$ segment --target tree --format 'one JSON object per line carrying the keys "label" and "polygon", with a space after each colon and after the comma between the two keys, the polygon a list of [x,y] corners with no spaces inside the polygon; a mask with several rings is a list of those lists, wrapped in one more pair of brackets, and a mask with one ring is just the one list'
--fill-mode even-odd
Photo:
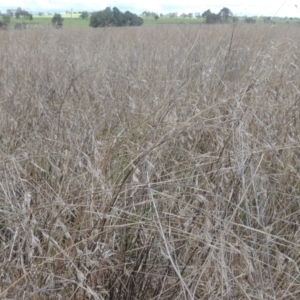
{"label": "tree", "polygon": [[18,7],[16,11],[16,13],[19,12],[17,13],[22,14],[22,10],[23,11],[21,7]]}
{"label": "tree", "polygon": [[256,20],[255,19],[250,17],[246,17],[244,20],[245,23],[251,24],[252,23],[256,23]]}
{"label": "tree", "polygon": [[60,14],[55,13],[52,19],[52,24],[54,28],[61,29],[63,25],[63,20],[64,20],[61,16]]}
{"label": "tree", "polygon": [[115,21],[113,17],[112,11],[111,11],[110,7],[107,7],[107,8],[101,11],[96,12],[92,13],[92,14],[90,18],[90,26],[95,28],[96,27],[116,26]]}
{"label": "tree", "polygon": [[89,17],[89,13],[87,11],[83,11],[80,15],[79,17],[83,19],[88,19]]}
{"label": "tree", "polygon": [[28,11],[24,10],[20,7],[16,9],[15,15],[16,19],[20,19],[20,17],[22,17],[26,19],[32,20],[33,19],[32,14],[31,15]]}
{"label": "tree", "polygon": [[125,22],[123,13],[116,7],[114,7],[113,10],[113,16],[115,20],[116,25],[120,27],[120,26],[124,26]]}
{"label": "tree", "polygon": [[159,17],[158,15],[154,15],[156,16],[154,17],[156,21],[160,18]]}
{"label": "tree", "polygon": [[229,9],[225,7],[221,9],[219,13],[219,14],[221,20],[226,22],[229,19],[227,18],[233,17],[233,14],[230,9]]}
{"label": "tree", "polygon": [[206,23],[208,24],[212,24],[219,23],[221,20],[221,16],[218,14],[210,13],[212,14],[208,14],[206,17]]}
{"label": "tree", "polygon": [[97,27],[122,26],[138,26],[143,24],[143,19],[132,13],[128,11],[124,13],[123,13],[116,7],[114,7],[112,11],[110,7],[107,7],[107,8],[101,11],[95,12],[93,12],[90,18],[90,26],[95,28]]}
{"label": "tree", "polygon": [[7,9],[6,15],[9,15],[7,16],[13,17],[14,14],[12,10],[11,9]]}
{"label": "tree", "polygon": [[206,16],[212,14],[210,9],[206,10],[202,15],[202,18],[206,18]]}
{"label": "tree", "polygon": [[19,19],[20,17],[20,12],[17,11],[15,14],[16,19]]}
{"label": "tree", "polygon": [[125,26],[139,26],[143,24],[143,19],[139,17],[135,14],[132,13],[128,11],[127,10],[124,14],[125,24]]}
{"label": "tree", "polygon": [[149,17],[150,16],[150,12],[146,11],[145,11],[140,15],[144,17]]}

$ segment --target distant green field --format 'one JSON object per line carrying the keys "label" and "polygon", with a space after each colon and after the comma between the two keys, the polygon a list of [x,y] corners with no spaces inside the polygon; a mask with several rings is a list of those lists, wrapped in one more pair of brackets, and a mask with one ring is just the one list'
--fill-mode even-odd
{"label": "distant green field", "polygon": [[152,17],[145,17],[143,18],[145,26],[146,25],[157,24],[199,24],[204,23],[204,19],[200,18],[201,19],[195,18],[184,18],[176,17],[178,18],[162,17],[157,20],[157,21]]}
{"label": "distant green field", "polygon": [[[148,17],[144,18],[144,25],[167,24],[199,24],[204,22],[204,19],[190,18],[172,18],[164,17],[160,18],[156,21],[153,17]],[[47,26],[51,26],[52,15],[46,15],[44,16],[34,16],[32,21],[21,19],[18,20],[14,18],[11,19],[11,24],[12,28],[16,23],[24,22],[29,26],[34,25]],[[63,19],[64,17],[63,27],[89,27],[89,19],[82,20],[78,14],[71,16],[69,15],[62,15]]]}
{"label": "distant green field", "polygon": [[[51,27],[52,25],[51,18],[52,20],[53,15],[47,15],[43,16],[33,16],[33,20],[31,21],[24,19],[19,19],[11,18],[10,26],[13,27],[17,23],[26,23],[27,26],[32,26],[34,25],[46,27]],[[83,27],[88,27],[89,25],[89,19],[84,19],[84,20],[79,17],[79,13],[71,17],[70,15],[62,15],[63,19],[64,19],[63,23],[63,27],[74,27],[78,28]]]}
{"label": "distant green field", "polygon": [[[201,24],[206,21],[202,18],[182,18],[178,17],[176,18],[162,17],[156,20],[152,17],[144,17],[144,25],[167,24]],[[16,23],[22,22],[27,24],[27,26],[33,26],[33,25],[45,27],[51,27],[52,25],[51,20],[54,15],[46,15],[44,16],[33,16],[33,20],[31,21],[24,19],[18,19],[12,18],[10,23],[10,27],[14,27]],[[73,14],[71,18],[71,14],[65,15],[63,13],[62,17],[64,18],[63,27],[66,28],[84,28],[89,27],[89,19],[81,19],[79,14]],[[277,18],[272,18],[273,22],[280,24],[291,23],[296,23],[300,20],[295,18],[291,19]],[[263,23],[263,18],[256,18],[256,23]],[[239,18],[239,23],[243,23],[245,18]]]}

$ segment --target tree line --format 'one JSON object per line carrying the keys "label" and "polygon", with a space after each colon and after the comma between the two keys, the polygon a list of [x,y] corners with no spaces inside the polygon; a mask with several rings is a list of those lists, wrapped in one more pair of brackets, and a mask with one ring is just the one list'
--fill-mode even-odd
{"label": "tree line", "polygon": [[206,19],[207,24],[208,23],[215,23],[225,21],[229,20],[228,19],[233,17],[233,14],[229,8],[223,7],[218,14],[212,13],[210,9],[209,9],[202,13],[202,14],[198,12],[194,13],[183,13],[179,16],[177,12],[171,12],[164,15],[162,14],[158,14],[154,12],[146,11],[142,12],[141,16],[144,17],[153,17],[155,18],[156,16],[174,18],[180,17],[183,18],[193,18],[193,17]]}
{"label": "tree line", "polygon": [[[202,13],[198,12],[192,13],[183,13],[179,15],[178,12],[170,12],[166,14],[159,13],[148,11],[143,11],[141,16],[147,18],[155,18],[156,20],[163,17],[166,18],[194,18],[203,19],[207,24],[224,23],[231,21],[234,22],[239,22],[239,17],[233,15],[232,11],[228,7],[224,7],[218,13],[214,13],[209,9]],[[252,23],[256,23],[256,17],[249,17],[245,16],[242,18],[245,23],[251,24]],[[264,23],[274,23],[271,17],[265,17],[267,16],[261,18]],[[284,19],[288,19],[286,16]],[[288,18],[291,20],[294,18]]]}
{"label": "tree line", "polygon": [[143,24],[143,19],[137,15],[127,11],[123,13],[116,7],[115,6],[112,10],[109,6],[105,9],[97,12],[92,13],[90,19],[90,26],[95,28],[96,27],[110,27],[117,26],[115,27],[128,26],[139,26]]}
{"label": "tree line", "polygon": [[[112,8],[108,7],[103,10],[91,13],[91,15],[86,11],[81,12],[79,18],[86,19],[90,18],[89,26],[94,28],[99,27],[111,27],[134,26],[139,26],[143,24],[143,19],[137,15],[127,11],[124,13],[120,11],[116,6]],[[61,28],[63,24],[63,19],[60,14],[55,14],[52,20],[53,26],[57,28]]]}
{"label": "tree line", "polygon": [[[157,20],[161,17],[166,17],[175,18],[179,17],[184,18],[191,18],[195,17],[204,19],[207,24],[225,23],[230,21],[234,22],[238,22],[239,18],[233,15],[232,11],[226,7],[222,8],[217,14],[213,12],[209,9],[203,12],[202,14],[198,12],[194,13],[183,13],[179,16],[177,12],[168,13],[164,15],[149,11],[145,11],[139,16],[128,11],[124,13],[122,12],[116,7],[112,8],[108,7],[102,10],[91,13],[85,11],[79,12],[79,17],[83,19],[89,19],[89,26],[94,28],[99,27],[105,27],[138,26],[142,25],[144,21],[143,21],[142,17],[152,17]],[[33,20],[33,15],[20,7],[15,10],[10,9],[9,8],[5,14],[0,14],[2,17],[2,22],[0,19],[0,29],[7,28],[11,18],[14,17],[18,20]],[[60,14],[54,14],[51,20],[53,28],[62,28],[64,20]],[[255,23],[256,19],[252,17],[244,17],[244,23]],[[26,28],[25,22],[15,24],[16,29]],[[263,17],[263,23],[274,23],[270,17]],[[45,13],[39,13],[40,17]],[[72,14],[68,10],[66,13]]]}
{"label": "tree line", "polygon": [[[108,6],[106,9],[94,12],[90,14],[86,11],[81,12],[80,18],[85,19],[90,18],[89,26],[96,28],[97,27],[114,27],[129,26],[139,26],[143,24],[143,19],[137,15],[128,11],[124,13],[120,11],[116,6],[112,9]],[[11,17],[15,16],[16,19],[20,19],[20,17],[31,20],[33,19],[32,15],[26,11],[20,8],[16,10],[7,10],[7,14],[0,14],[3,21],[0,21],[0,28],[7,28]],[[53,27],[58,29],[62,28],[64,19],[62,18],[61,14],[54,14],[51,20]],[[18,28],[23,28],[23,26],[17,26],[22,23],[17,23],[15,27]]]}
{"label": "tree line", "polygon": [[[22,20],[27,20],[32,21],[33,19],[33,18],[32,14],[25,10],[24,10],[20,7],[15,10],[9,9],[5,12],[7,13],[1,13],[0,11],[0,15],[2,18],[2,22],[0,19],[0,29],[7,29],[8,26],[10,22],[11,18],[15,16],[16,19],[19,20],[24,19]],[[24,28],[23,24],[21,23],[16,23],[15,27],[16,29],[20,28]]]}

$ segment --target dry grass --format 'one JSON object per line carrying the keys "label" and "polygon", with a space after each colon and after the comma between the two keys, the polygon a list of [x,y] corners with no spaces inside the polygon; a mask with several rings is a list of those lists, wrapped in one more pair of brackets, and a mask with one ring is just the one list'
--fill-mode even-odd
{"label": "dry grass", "polygon": [[300,195],[299,115],[300,103],[300,46],[299,27],[241,26],[233,30],[232,26],[161,26],[124,29],[0,32],[0,134],[0,299],[271,299],[300,299]]}

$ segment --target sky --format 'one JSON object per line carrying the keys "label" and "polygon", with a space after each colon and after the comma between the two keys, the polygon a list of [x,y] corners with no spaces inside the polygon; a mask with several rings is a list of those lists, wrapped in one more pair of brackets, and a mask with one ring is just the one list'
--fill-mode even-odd
{"label": "sky", "polygon": [[196,0],[153,0],[149,1],[133,0],[85,0],[10,0],[9,3],[5,0],[0,0],[0,11],[4,12],[8,9],[15,9],[19,7],[32,13],[44,12],[61,13],[73,9],[73,12],[86,10],[90,12],[101,10],[108,6],[113,7],[117,7],[122,11],[128,10],[139,15],[144,11],[148,11],[166,14],[164,13],[175,12],[181,13],[198,12],[202,13],[208,9],[217,14],[223,7],[229,8],[234,15],[261,16],[261,15],[275,17],[273,16],[286,17],[300,17],[300,0],[229,0],[225,1],[217,0],[204,1]]}

